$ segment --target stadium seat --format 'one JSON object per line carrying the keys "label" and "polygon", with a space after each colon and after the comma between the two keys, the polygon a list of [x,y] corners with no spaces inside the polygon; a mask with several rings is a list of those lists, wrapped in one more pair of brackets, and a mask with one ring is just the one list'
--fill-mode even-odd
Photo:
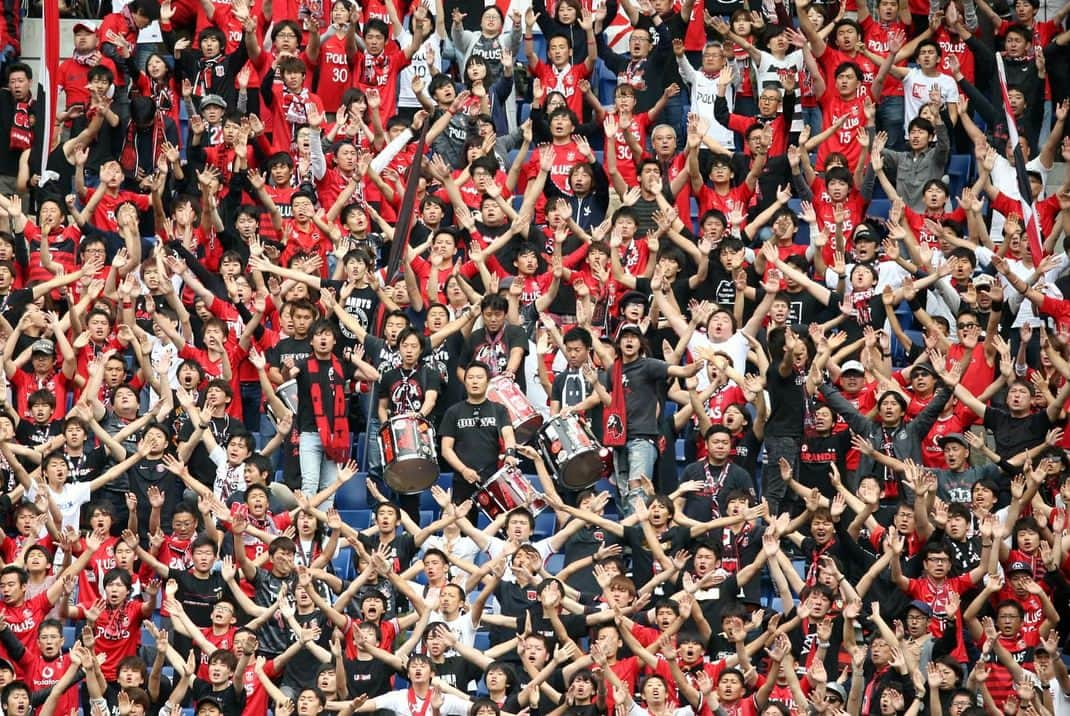
{"label": "stadium seat", "polygon": [[967,154],[951,155],[948,166],[947,173],[949,181],[950,197],[953,201],[959,197],[967,184],[970,176],[973,156]]}
{"label": "stadium seat", "polygon": [[353,579],[355,575],[354,552],[351,547],[346,546],[341,548],[332,560],[332,565],[335,575],[344,580],[349,580]]}
{"label": "stadium seat", "polygon": [[884,219],[887,219],[891,208],[891,201],[887,199],[873,199],[870,203],[867,213],[868,216]]}
{"label": "stadium seat", "polygon": [[488,631],[476,631],[474,642],[474,647],[477,651],[486,652],[490,647],[490,640]]}
{"label": "stadium seat", "polygon": [[547,571],[552,574],[557,574],[564,567],[564,554],[558,553],[554,553],[548,558],[545,566]]}
{"label": "stadium seat", "polygon": [[340,510],[360,510],[369,508],[366,482],[366,473],[360,472],[340,487],[335,497],[335,507]]}
{"label": "stadium seat", "polygon": [[552,509],[547,508],[535,517],[535,535],[539,539],[551,536],[555,532],[556,524],[556,515]]}

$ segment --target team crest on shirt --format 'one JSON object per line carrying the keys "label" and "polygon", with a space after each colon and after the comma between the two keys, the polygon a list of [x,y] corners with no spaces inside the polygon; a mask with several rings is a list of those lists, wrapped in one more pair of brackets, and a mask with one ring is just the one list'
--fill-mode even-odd
{"label": "team crest on shirt", "polygon": [[526,594],[528,601],[536,601],[538,597],[536,590],[527,590]]}
{"label": "team crest on shirt", "polygon": [[600,542],[604,542],[605,538],[603,531],[595,531],[592,536],[595,540]]}
{"label": "team crest on shirt", "polygon": [[214,68],[214,71],[217,77],[223,77],[225,73],[226,69],[225,65],[221,64],[217,64]]}

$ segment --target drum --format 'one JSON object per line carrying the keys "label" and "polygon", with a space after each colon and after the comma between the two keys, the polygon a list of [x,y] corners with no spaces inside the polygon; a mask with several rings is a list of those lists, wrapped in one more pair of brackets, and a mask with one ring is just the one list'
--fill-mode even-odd
{"label": "drum", "polygon": [[547,464],[564,486],[573,490],[585,489],[596,483],[603,474],[605,457],[612,453],[599,444],[585,423],[575,414],[554,416],[540,429],[538,436],[538,445]]}
{"label": "drum", "polygon": [[515,441],[519,444],[527,444],[535,437],[543,423],[543,416],[539,414],[517,385],[514,380],[505,376],[497,376],[489,380],[487,391],[487,398],[504,406],[508,412],[509,418],[515,434]]}
{"label": "drum", "polygon": [[505,465],[480,485],[474,496],[476,503],[491,520],[504,513],[522,506],[526,503],[533,516],[549,507],[542,495],[534,488],[517,467],[509,465]]}
{"label": "drum", "polygon": [[410,414],[391,417],[380,429],[378,437],[383,466],[383,476],[386,483],[395,491],[405,494],[419,493],[431,487],[437,479],[439,472],[433,427],[423,416]]}
{"label": "drum", "polygon": [[[299,393],[296,379],[291,379],[280,384],[276,390],[276,395],[291,412],[296,419],[298,404],[298,397]],[[279,417],[275,414],[270,402],[267,405],[267,413],[272,422],[277,425]]]}

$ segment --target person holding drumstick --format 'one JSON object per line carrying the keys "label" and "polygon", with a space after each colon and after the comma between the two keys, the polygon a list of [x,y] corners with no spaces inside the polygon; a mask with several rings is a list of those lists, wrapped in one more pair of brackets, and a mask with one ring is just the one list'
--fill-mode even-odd
{"label": "person holding drumstick", "polygon": [[452,498],[456,505],[473,495],[477,486],[499,469],[499,447],[505,445],[505,462],[514,465],[518,463],[514,433],[505,407],[487,399],[487,388],[492,371],[485,363],[473,362],[468,365],[463,375],[467,399],[450,407],[445,414],[440,427],[442,456],[454,470]]}

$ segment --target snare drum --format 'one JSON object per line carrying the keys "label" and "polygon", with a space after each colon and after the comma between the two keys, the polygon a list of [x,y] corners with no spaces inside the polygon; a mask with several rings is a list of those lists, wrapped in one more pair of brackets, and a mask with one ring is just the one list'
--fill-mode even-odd
{"label": "snare drum", "polygon": [[604,460],[609,451],[600,445],[584,422],[575,414],[553,416],[540,430],[538,436],[538,446],[547,463],[564,486],[573,490],[580,490],[588,488],[599,480],[603,472]]}
{"label": "snare drum", "polygon": [[544,420],[517,385],[513,379],[505,376],[497,376],[490,379],[487,390],[487,398],[504,406],[506,409],[515,434],[515,440],[517,444],[527,444],[536,436]]}
{"label": "snare drum", "polygon": [[[298,404],[298,397],[299,393],[297,379],[291,379],[280,384],[276,390],[276,395],[296,419]],[[279,416],[277,416],[271,406],[270,402],[267,403],[267,413],[272,422],[277,425]]]}
{"label": "snare drum", "polygon": [[526,503],[534,517],[549,506],[541,495],[515,466],[505,465],[480,485],[474,496],[476,503],[491,520],[504,513],[522,506]]}
{"label": "snare drum", "polygon": [[439,474],[439,469],[435,446],[435,438],[432,426],[423,416],[410,414],[391,417],[380,429],[378,439],[384,468],[383,475],[385,482],[395,491],[405,494],[417,493],[432,487]]}

